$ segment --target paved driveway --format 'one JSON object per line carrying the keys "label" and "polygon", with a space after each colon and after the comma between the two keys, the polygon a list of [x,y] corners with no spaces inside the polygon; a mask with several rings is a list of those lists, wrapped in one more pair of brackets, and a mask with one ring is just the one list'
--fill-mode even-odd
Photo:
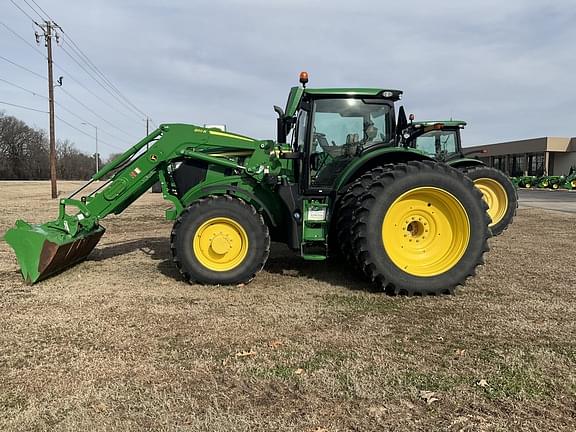
{"label": "paved driveway", "polygon": [[558,191],[542,189],[529,190],[525,189],[519,189],[518,192],[520,208],[533,207],[573,213],[576,213],[576,191],[556,190]]}

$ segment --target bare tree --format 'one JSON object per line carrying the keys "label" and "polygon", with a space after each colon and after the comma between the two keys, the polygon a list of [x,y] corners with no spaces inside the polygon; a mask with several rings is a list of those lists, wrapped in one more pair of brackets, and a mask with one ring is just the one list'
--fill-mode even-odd
{"label": "bare tree", "polygon": [[[0,112],[0,179],[39,180],[49,179],[49,146],[45,131],[32,128],[19,119]],[[57,142],[58,160],[58,178],[66,180],[88,179],[95,173],[95,162],[94,155],[88,155],[77,150],[71,142],[69,140]]]}

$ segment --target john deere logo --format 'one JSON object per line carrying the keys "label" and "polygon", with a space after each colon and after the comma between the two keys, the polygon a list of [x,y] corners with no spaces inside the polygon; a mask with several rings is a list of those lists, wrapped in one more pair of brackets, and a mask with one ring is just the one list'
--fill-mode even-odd
{"label": "john deere logo", "polygon": [[157,161],[158,158],[157,155],[154,154],[150,156],[150,160],[154,162]]}

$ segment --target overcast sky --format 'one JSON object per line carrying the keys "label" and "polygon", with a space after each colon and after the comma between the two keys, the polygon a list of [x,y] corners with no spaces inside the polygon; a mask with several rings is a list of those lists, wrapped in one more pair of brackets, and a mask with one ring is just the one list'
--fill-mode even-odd
{"label": "overcast sky", "polygon": [[[145,135],[144,117],[118,102],[67,56],[74,53],[69,36],[129,101],[152,118],[156,125],[163,122],[226,124],[229,130],[259,138],[275,137],[275,115],[271,105],[284,105],[289,88],[296,84],[301,69],[310,72],[310,87],[354,86],[404,89],[403,105],[419,119],[458,118],[470,123],[463,136],[465,146],[539,136],[576,136],[576,90],[575,81],[576,3],[572,0],[493,0],[443,1],[415,0],[403,2],[350,0],[210,0],[34,0],[67,32],[62,37],[62,47],[54,47],[55,76],[64,76],[64,91],[56,88],[57,114],[65,121],[93,136],[94,128],[81,124],[83,120],[98,126],[103,155],[118,151],[103,142],[122,149]],[[12,34],[3,23],[35,45],[33,23],[8,0],[2,0],[0,8],[0,55],[42,75],[46,75],[45,46],[39,45],[36,52]],[[45,81],[0,59],[0,78],[46,96]],[[0,81],[0,100],[45,110],[48,101]],[[57,138],[72,140],[83,151],[93,151],[94,140],[57,120]],[[23,119],[31,125],[47,129],[48,115],[2,105],[0,110]],[[40,20],[23,0],[13,0],[35,19]],[[78,103],[68,95],[72,95],[100,117]]]}

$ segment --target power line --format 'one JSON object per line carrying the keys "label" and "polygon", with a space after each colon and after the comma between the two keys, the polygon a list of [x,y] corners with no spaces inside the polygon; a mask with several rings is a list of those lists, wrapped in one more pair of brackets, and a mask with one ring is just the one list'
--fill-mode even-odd
{"label": "power line", "polygon": [[78,56],[96,72],[103,80],[115,93],[138,113],[146,117],[150,117],[135,105],[119,90],[79,47],[68,33],[61,29],[62,33],[66,36],[71,43],[70,48],[75,51]]}
{"label": "power line", "polygon": [[7,80],[0,78],[0,81],[8,84],[14,87],[22,90],[32,94],[32,95],[43,98],[44,99],[48,99],[48,98],[40,94],[35,92],[32,90],[26,88]]}
{"label": "power line", "polygon": [[[110,94],[114,97],[127,108],[136,115],[136,116],[140,121],[140,110],[137,109],[111,82],[90,60],[80,49],[75,47],[74,41],[70,39],[73,45],[68,44],[70,48],[74,53],[75,55],[79,57],[81,61],[87,65],[91,70],[95,72],[98,77],[103,80],[104,84],[105,84],[116,94]],[[84,71],[88,73],[75,59],[71,57]],[[96,82],[96,78],[95,78],[89,74],[93,78]],[[70,52],[66,54],[70,56]],[[62,45],[62,49],[65,50],[63,46]]]}
{"label": "power line", "polygon": [[[86,132],[63,119],[60,116],[56,115],[55,117],[63,123],[67,125],[73,129],[91,138],[96,138],[93,136]],[[122,151],[123,149],[117,146],[113,145],[101,140],[99,140],[99,144],[100,142],[103,144],[114,149]]]}
{"label": "power line", "polygon": [[62,51],[76,63],[79,67],[99,85],[111,96],[119,103],[121,103],[125,108],[132,109],[124,102],[107,87],[104,85],[89,71],[74,57],[62,46],[60,47]]}
{"label": "power line", "polygon": [[[81,117],[60,103],[55,101],[55,104],[62,109],[67,112],[71,115],[75,117],[79,120],[85,123],[92,123],[87,120]],[[104,129],[99,128],[99,131],[111,137],[116,140],[120,141],[128,145],[130,145],[130,143],[126,142],[124,139],[120,138],[113,134],[112,134]]]}
{"label": "power line", "polygon": [[52,21],[54,21],[50,16],[35,0],[31,0],[38,8],[38,9]]}
{"label": "power line", "polygon": [[[67,78],[68,78],[75,82],[85,90],[91,94],[116,112],[121,114],[127,117],[127,114],[123,112],[112,106],[98,95],[80,82],[79,80],[75,79],[73,74],[71,74],[58,63],[53,62],[56,67],[57,67],[65,73]],[[4,26],[6,29],[45,59],[46,59],[46,56],[34,46],[28,42],[25,38],[20,35],[14,30],[4,23],[5,22],[0,21],[0,25]],[[92,112],[94,110],[87,109]],[[117,130],[118,128],[114,126]],[[46,79],[45,77],[42,78]]]}
{"label": "power line", "polygon": [[[24,70],[46,81],[45,77],[27,68],[4,57],[0,55],[0,59],[4,60],[11,64]],[[32,94],[32,95],[47,99],[44,95],[39,94],[34,91],[23,87],[4,79],[0,78],[0,80],[8,84]],[[82,121],[87,122],[87,120],[82,118],[72,111],[60,103],[56,102],[54,103],[76,117]],[[105,130],[102,130],[103,133],[108,135],[113,138],[123,142],[127,143],[124,139],[120,138],[113,134]],[[113,125],[117,129],[129,136],[132,137],[131,135],[119,128]],[[91,112],[95,114],[92,110]]]}
{"label": "power line", "polygon": [[100,119],[105,122],[110,126],[128,136],[132,139],[132,136],[112,123],[110,122],[95,111],[89,107],[80,100],[61,87],[60,86],[60,90],[63,92],[94,115]]}
{"label": "power line", "polygon": [[16,32],[3,22],[0,21],[0,24],[26,44],[45,59],[46,59],[46,56],[39,50],[33,45],[30,43],[23,37]]}
{"label": "power line", "polygon": [[[49,99],[48,98],[29,89],[21,86],[10,81],[0,78],[0,81],[8,84],[14,87],[46,100]],[[83,122],[89,123],[88,121],[77,114],[62,104],[55,101],[55,104],[65,111],[72,115],[78,119]],[[110,133],[104,129],[100,129],[100,131],[110,136],[115,139],[123,142],[129,145],[126,141]]]}
{"label": "power line", "polygon": [[14,62],[7,58],[0,55],[0,59],[5,61],[15,66],[32,74],[44,80],[46,80],[46,77],[43,76],[34,71],[23,66],[19,64]]}
{"label": "power line", "polygon": [[107,107],[124,116],[128,119],[133,120],[128,114],[118,109],[114,106],[110,105],[110,103],[105,100],[96,93],[82,83],[71,74],[58,63],[54,63],[56,67],[62,71],[66,76],[66,78],[71,80],[77,84],[87,92],[89,93],[107,106]]}
{"label": "power line", "polygon": [[17,104],[7,102],[3,101],[0,101],[0,104],[16,107],[24,109],[41,113],[47,114],[48,112],[33,108]]}
{"label": "power line", "polygon": [[[14,0],[10,0],[11,3],[27,17],[31,20],[34,24],[39,25],[28,13],[17,4]],[[42,17],[41,18],[42,20]]]}
{"label": "power line", "polygon": [[27,0],[23,0],[30,9],[39,17],[41,21],[44,21],[46,19],[31,5],[30,4]]}

